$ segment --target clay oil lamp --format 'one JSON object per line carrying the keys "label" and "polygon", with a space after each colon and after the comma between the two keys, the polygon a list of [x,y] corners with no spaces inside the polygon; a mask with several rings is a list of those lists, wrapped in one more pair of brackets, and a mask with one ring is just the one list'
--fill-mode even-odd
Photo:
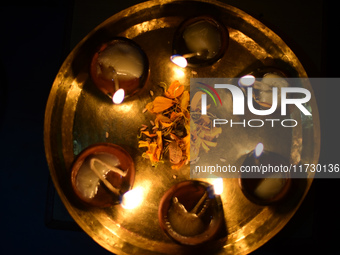
{"label": "clay oil lamp", "polygon": [[129,39],[122,37],[118,37],[108,43],[103,44],[100,48],[94,55],[91,62],[91,67],[90,71],[92,79],[97,88],[112,99],[113,103],[118,104],[122,102],[126,98],[130,97],[138,92],[144,85],[147,79],[149,69],[147,56],[137,43]]}
{"label": "clay oil lamp", "polygon": [[247,169],[241,175],[239,179],[239,183],[243,193],[251,201],[257,204],[264,205],[268,205],[276,203],[283,199],[288,192],[291,185],[290,175],[288,170],[290,165],[288,160],[278,154],[273,152],[265,151],[262,143],[259,143],[252,152],[249,153],[243,163],[243,169]]}
{"label": "clay oil lamp", "polygon": [[220,196],[215,192],[222,192],[223,188],[223,182],[220,183],[220,188],[214,189],[214,185],[205,182],[197,181],[183,181],[175,185],[166,192],[162,198],[159,207],[159,213],[158,215],[161,228],[165,231],[166,234],[176,242],[185,245],[198,245],[213,240],[219,232],[224,222],[224,215]]}
{"label": "clay oil lamp", "polygon": [[229,34],[225,26],[215,19],[209,16],[200,16],[184,21],[179,27],[175,34],[173,44],[173,54],[170,59],[174,63],[182,67],[190,66],[195,67],[206,66],[211,65],[218,61],[222,57],[226,51],[229,43]]}
{"label": "clay oil lamp", "polygon": [[130,155],[122,148],[116,145],[108,143],[99,143],[88,147],[79,154],[72,166],[71,179],[72,187],[76,196],[80,201],[89,206],[107,207],[116,204],[120,203],[122,195],[131,189],[134,181],[135,173],[135,169],[133,161]]}

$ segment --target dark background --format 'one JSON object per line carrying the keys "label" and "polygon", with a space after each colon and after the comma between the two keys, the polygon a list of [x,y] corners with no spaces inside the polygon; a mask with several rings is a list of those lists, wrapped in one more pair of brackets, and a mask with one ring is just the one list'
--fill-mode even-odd
{"label": "dark background", "polygon": [[[79,229],[69,216],[56,194],[49,177],[49,172],[45,157],[43,138],[43,126],[45,106],[54,79],[64,59],[76,44],[97,25],[117,12],[141,1],[132,0],[118,1],[101,0],[93,1],[67,0],[33,1],[26,4],[2,4],[0,8],[0,20],[1,24],[0,37],[1,48],[0,61],[0,119],[1,151],[0,156],[1,218],[0,229],[2,234],[0,249],[1,254],[110,254]],[[310,77],[339,77],[338,15],[336,2],[286,0],[281,2],[265,0],[256,1],[246,0],[225,0],[223,1],[241,9],[258,19],[278,34],[292,49],[305,67]],[[338,207],[339,180],[335,179],[321,180],[316,178],[304,202],[293,218],[280,233],[253,254],[305,254],[317,252],[323,254],[340,254],[339,243],[339,225],[340,211]],[[339,102],[337,94],[340,90],[340,86],[314,88],[320,113],[322,138],[320,163],[340,163],[339,156],[340,136],[338,132],[339,120]]]}

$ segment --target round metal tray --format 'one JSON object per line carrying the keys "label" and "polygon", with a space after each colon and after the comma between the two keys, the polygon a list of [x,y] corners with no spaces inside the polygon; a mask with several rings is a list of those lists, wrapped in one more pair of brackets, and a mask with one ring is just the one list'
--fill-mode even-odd
{"label": "round metal tray", "polygon": [[[161,95],[163,91],[159,84],[163,82],[169,84],[177,78],[182,84],[189,85],[191,77],[235,77],[252,71],[261,66],[273,65],[288,72],[295,77],[306,77],[305,70],[295,55],[279,37],[261,23],[245,13],[231,6],[213,1],[161,1],[146,2],[129,8],[113,16],[98,26],[77,45],[64,62],[53,84],[46,107],[44,133],[46,156],[54,184],[63,202],[70,214],[83,230],[104,248],[117,254],[187,254],[194,250],[175,243],[162,231],[157,216],[159,203],[164,193],[176,183],[190,179],[189,166],[173,171],[168,163],[160,164],[157,168],[153,168],[148,161],[142,158],[142,152],[138,147],[138,130],[142,124],[147,124],[154,117],[150,114],[142,112],[146,104],[152,100],[149,91],[153,90],[154,96]],[[71,165],[77,155],[84,149],[91,145],[100,142],[107,142],[119,145],[127,151],[133,158],[136,168],[134,188],[140,187],[143,191],[143,201],[139,207],[128,210],[116,205],[103,209],[85,207],[78,203],[73,194],[71,184]],[[226,234],[212,247],[216,254],[245,254],[255,250],[274,236],[289,220],[295,213],[309,189],[313,175],[293,180],[293,191],[287,200],[274,206],[261,206],[252,203],[245,198],[238,184],[238,179],[228,178],[224,179],[224,190],[221,196],[226,224]],[[120,105],[113,105],[111,101],[95,87],[89,74],[89,70],[92,57],[98,47],[117,36],[127,37],[138,43],[145,52],[149,60],[150,74],[143,90]],[[177,28],[185,19],[201,15],[209,15],[216,18],[226,26],[230,35],[228,50],[220,60],[213,65],[199,68],[178,68],[168,60],[172,52],[172,42]],[[320,140],[318,112],[313,94],[310,105],[314,117],[297,132],[288,134],[291,154],[296,150],[303,162],[318,163]],[[240,148],[238,140],[234,139],[224,150],[231,155]],[[276,134],[263,132],[261,136],[269,140]],[[233,135],[246,139],[246,134],[241,133]],[[213,180],[202,179],[208,183]],[[306,88],[312,91],[307,83]]]}

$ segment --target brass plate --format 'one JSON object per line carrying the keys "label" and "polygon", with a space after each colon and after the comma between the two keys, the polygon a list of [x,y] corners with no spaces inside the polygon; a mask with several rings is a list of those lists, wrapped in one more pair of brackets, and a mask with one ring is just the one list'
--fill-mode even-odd
{"label": "brass plate", "polygon": [[[188,249],[175,243],[163,233],[159,225],[157,215],[159,202],[163,194],[174,184],[189,179],[189,165],[177,171],[172,170],[167,163],[154,169],[141,156],[142,152],[137,148],[138,142],[137,133],[141,124],[147,124],[153,116],[141,113],[147,103],[152,100],[148,90],[153,90],[155,96],[162,94],[162,90],[158,85],[162,82],[169,83],[177,78],[184,84],[189,85],[189,77],[234,77],[252,70],[256,67],[274,63],[292,72],[295,77],[306,77],[305,70],[295,55],[279,37],[261,23],[245,13],[231,6],[213,1],[175,1],[161,0],[146,2],[129,8],[113,16],[98,26],[77,45],[64,62],[53,84],[46,107],[44,132],[46,156],[54,184],[62,200],[70,214],[83,230],[104,248],[117,254],[188,254]],[[136,172],[134,188],[143,187],[143,203],[135,209],[127,210],[118,205],[104,209],[83,207],[75,200],[71,187],[70,167],[76,155],[89,146],[98,142],[109,142],[119,145],[129,152],[135,162]],[[223,237],[215,254],[243,254],[252,252],[273,237],[285,225],[298,209],[312,182],[312,178],[294,180],[294,191],[288,200],[276,206],[260,206],[250,203],[244,196],[239,188],[237,179],[224,179],[224,191],[221,196],[227,229],[227,241]],[[117,35],[132,39],[142,47],[149,59],[150,75],[144,89],[139,94],[120,105],[113,105],[109,99],[95,88],[89,75],[89,67],[93,54],[98,46],[109,41]],[[229,48],[223,58],[212,66],[194,69],[187,69],[176,68],[169,60],[172,50],[172,40],[176,29],[183,20],[189,17],[208,14],[216,17],[225,24],[230,34]],[[319,155],[320,137],[318,114],[314,96],[310,102],[314,117],[288,138],[292,155],[298,154],[304,162],[317,163]],[[240,142],[235,138],[229,149],[231,155],[240,149]],[[264,132],[265,139],[270,139],[273,134]],[[311,91],[311,87],[307,83],[306,87]],[[213,180],[203,179],[209,183]]]}

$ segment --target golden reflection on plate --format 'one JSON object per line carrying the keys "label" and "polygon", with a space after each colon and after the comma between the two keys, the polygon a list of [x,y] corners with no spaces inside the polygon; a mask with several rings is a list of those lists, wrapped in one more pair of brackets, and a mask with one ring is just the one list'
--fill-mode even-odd
{"label": "golden reflection on plate", "polygon": [[[231,6],[213,1],[176,1],[162,0],[146,2],[129,8],[113,16],[98,26],[81,41],[68,56],[60,69],[53,84],[46,108],[44,132],[46,155],[54,185],[69,213],[84,231],[103,247],[116,254],[188,254],[195,250],[176,243],[164,233],[160,227],[157,216],[159,203],[164,193],[175,184],[190,179],[189,165],[177,170],[171,170],[169,163],[160,164],[157,168],[152,168],[149,162],[141,157],[142,151],[138,149],[138,130],[141,125],[147,123],[154,117],[142,112],[146,104],[152,100],[149,90],[154,92],[154,97],[162,94],[161,81],[169,84],[177,78],[184,85],[189,86],[191,77],[238,77],[262,66],[274,65],[279,69],[286,69],[293,77],[306,77],[305,70],[295,55],[279,37],[261,23],[245,13]],[[291,197],[283,202],[274,206],[260,206],[249,201],[243,194],[236,179],[223,179],[224,190],[221,195],[227,234],[220,239],[214,253],[219,254],[244,254],[252,252],[273,237],[289,220],[295,213],[309,189],[313,178],[293,179]],[[135,163],[136,173],[133,189],[139,191],[126,198],[122,205],[116,205],[106,208],[86,207],[78,204],[72,192],[70,168],[76,156],[87,147],[98,142],[106,142],[119,145],[130,154]],[[125,37],[135,41],[143,50],[148,57],[150,74],[147,82],[140,92],[119,105],[113,105],[111,100],[94,86],[89,73],[91,60],[98,46],[109,41],[116,36]],[[172,44],[177,27],[187,18],[200,15],[208,15],[218,18],[229,31],[229,46],[222,58],[212,65],[198,68],[178,68],[169,59],[173,51]],[[320,139],[318,114],[314,96],[310,102],[314,117],[297,131],[280,138],[288,142],[291,149],[291,157],[300,158],[302,162],[317,163],[319,155]],[[255,134],[233,133],[229,128],[223,144],[228,144],[226,155],[242,155],[248,152],[245,145],[238,141]],[[264,140],[272,138],[269,133],[263,133]],[[213,179],[204,179],[205,182],[212,183]],[[307,83],[306,88],[311,91],[311,87]]]}

